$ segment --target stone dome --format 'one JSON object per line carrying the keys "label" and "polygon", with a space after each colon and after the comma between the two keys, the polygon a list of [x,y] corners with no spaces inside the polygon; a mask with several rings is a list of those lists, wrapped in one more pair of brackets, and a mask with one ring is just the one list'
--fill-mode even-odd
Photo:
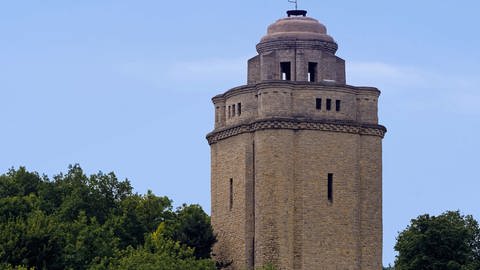
{"label": "stone dome", "polygon": [[303,16],[293,16],[291,17],[283,18],[278,20],[274,23],[269,26],[268,29],[267,34],[261,39],[260,43],[272,41],[297,39],[295,40],[317,40],[327,42],[335,43],[334,39],[328,35],[326,27],[317,20],[309,17]]}

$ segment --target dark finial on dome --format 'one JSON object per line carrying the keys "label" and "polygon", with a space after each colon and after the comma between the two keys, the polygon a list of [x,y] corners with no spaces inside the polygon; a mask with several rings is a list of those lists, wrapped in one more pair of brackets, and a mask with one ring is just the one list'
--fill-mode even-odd
{"label": "dark finial on dome", "polygon": [[306,17],[307,11],[305,10],[291,10],[287,11],[287,13],[288,17],[295,16],[301,16]]}
{"label": "dark finial on dome", "polygon": [[288,17],[295,16],[301,16],[306,17],[307,11],[303,10],[298,10],[298,0],[288,0],[288,2],[296,4],[295,5],[295,10],[291,10],[287,11],[287,13]]}

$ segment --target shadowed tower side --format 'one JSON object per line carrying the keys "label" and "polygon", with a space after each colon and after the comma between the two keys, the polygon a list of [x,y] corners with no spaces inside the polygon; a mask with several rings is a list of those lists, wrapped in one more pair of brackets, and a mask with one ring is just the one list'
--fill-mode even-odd
{"label": "shadowed tower side", "polygon": [[382,269],[382,141],[386,128],[378,124],[377,105],[380,91],[372,87],[356,87],[345,84],[345,61],[336,56],[337,44],[327,33],[326,27],[316,20],[306,16],[306,11],[292,10],[288,15],[269,26],[267,33],[256,46],[258,55],[248,61],[248,83],[212,98],[215,108],[215,128],[207,137],[211,150],[211,172],[212,224],[219,240],[214,249],[215,259],[225,262],[233,261],[231,270],[251,269],[272,263],[279,269],[324,270],[363,270]]}

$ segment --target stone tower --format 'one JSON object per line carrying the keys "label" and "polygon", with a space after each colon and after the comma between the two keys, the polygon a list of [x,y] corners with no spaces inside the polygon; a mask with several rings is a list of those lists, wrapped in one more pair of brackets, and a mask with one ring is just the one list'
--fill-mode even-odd
{"label": "stone tower", "polygon": [[283,270],[382,270],[382,139],[387,129],[378,124],[377,105],[380,91],[372,87],[354,87],[346,84],[344,60],[336,56],[337,44],[327,33],[325,26],[314,19],[306,16],[306,11],[287,11],[288,16],[269,26],[268,31],[257,46],[258,55],[248,60],[248,83],[216,96],[212,99],[215,107],[215,128],[207,137],[211,150],[211,176],[212,224],[219,240],[213,249],[217,261],[232,262],[231,270],[253,269],[270,263]]}

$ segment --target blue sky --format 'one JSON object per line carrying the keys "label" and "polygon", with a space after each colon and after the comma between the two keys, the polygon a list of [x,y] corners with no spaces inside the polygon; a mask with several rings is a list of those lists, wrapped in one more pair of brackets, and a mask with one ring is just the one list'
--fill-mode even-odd
{"label": "blue sky", "polygon": [[[284,15],[291,6],[286,0],[202,1],[182,1],[62,0],[32,1],[1,1],[0,6],[0,172],[23,165],[28,168],[51,176],[66,169],[69,164],[79,163],[89,173],[114,171],[121,178],[128,178],[139,193],[152,189],[157,195],[167,195],[177,203],[198,203],[210,211],[209,176],[209,148],[204,135],[213,129],[213,108],[210,97],[246,82],[246,60],[256,54],[255,45],[264,34],[268,25]],[[347,80],[349,84],[375,86],[381,89],[380,120],[389,130],[384,141],[384,264],[392,263],[395,255],[393,247],[397,233],[405,228],[411,219],[423,213],[438,214],[446,210],[459,210],[480,219],[479,199],[480,179],[478,175],[480,146],[478,135],[480,131],[480,46],[478,1],[379,1],[304,1],[299,6],[324,23],[339,45],[338,55],[347,61]]]}

